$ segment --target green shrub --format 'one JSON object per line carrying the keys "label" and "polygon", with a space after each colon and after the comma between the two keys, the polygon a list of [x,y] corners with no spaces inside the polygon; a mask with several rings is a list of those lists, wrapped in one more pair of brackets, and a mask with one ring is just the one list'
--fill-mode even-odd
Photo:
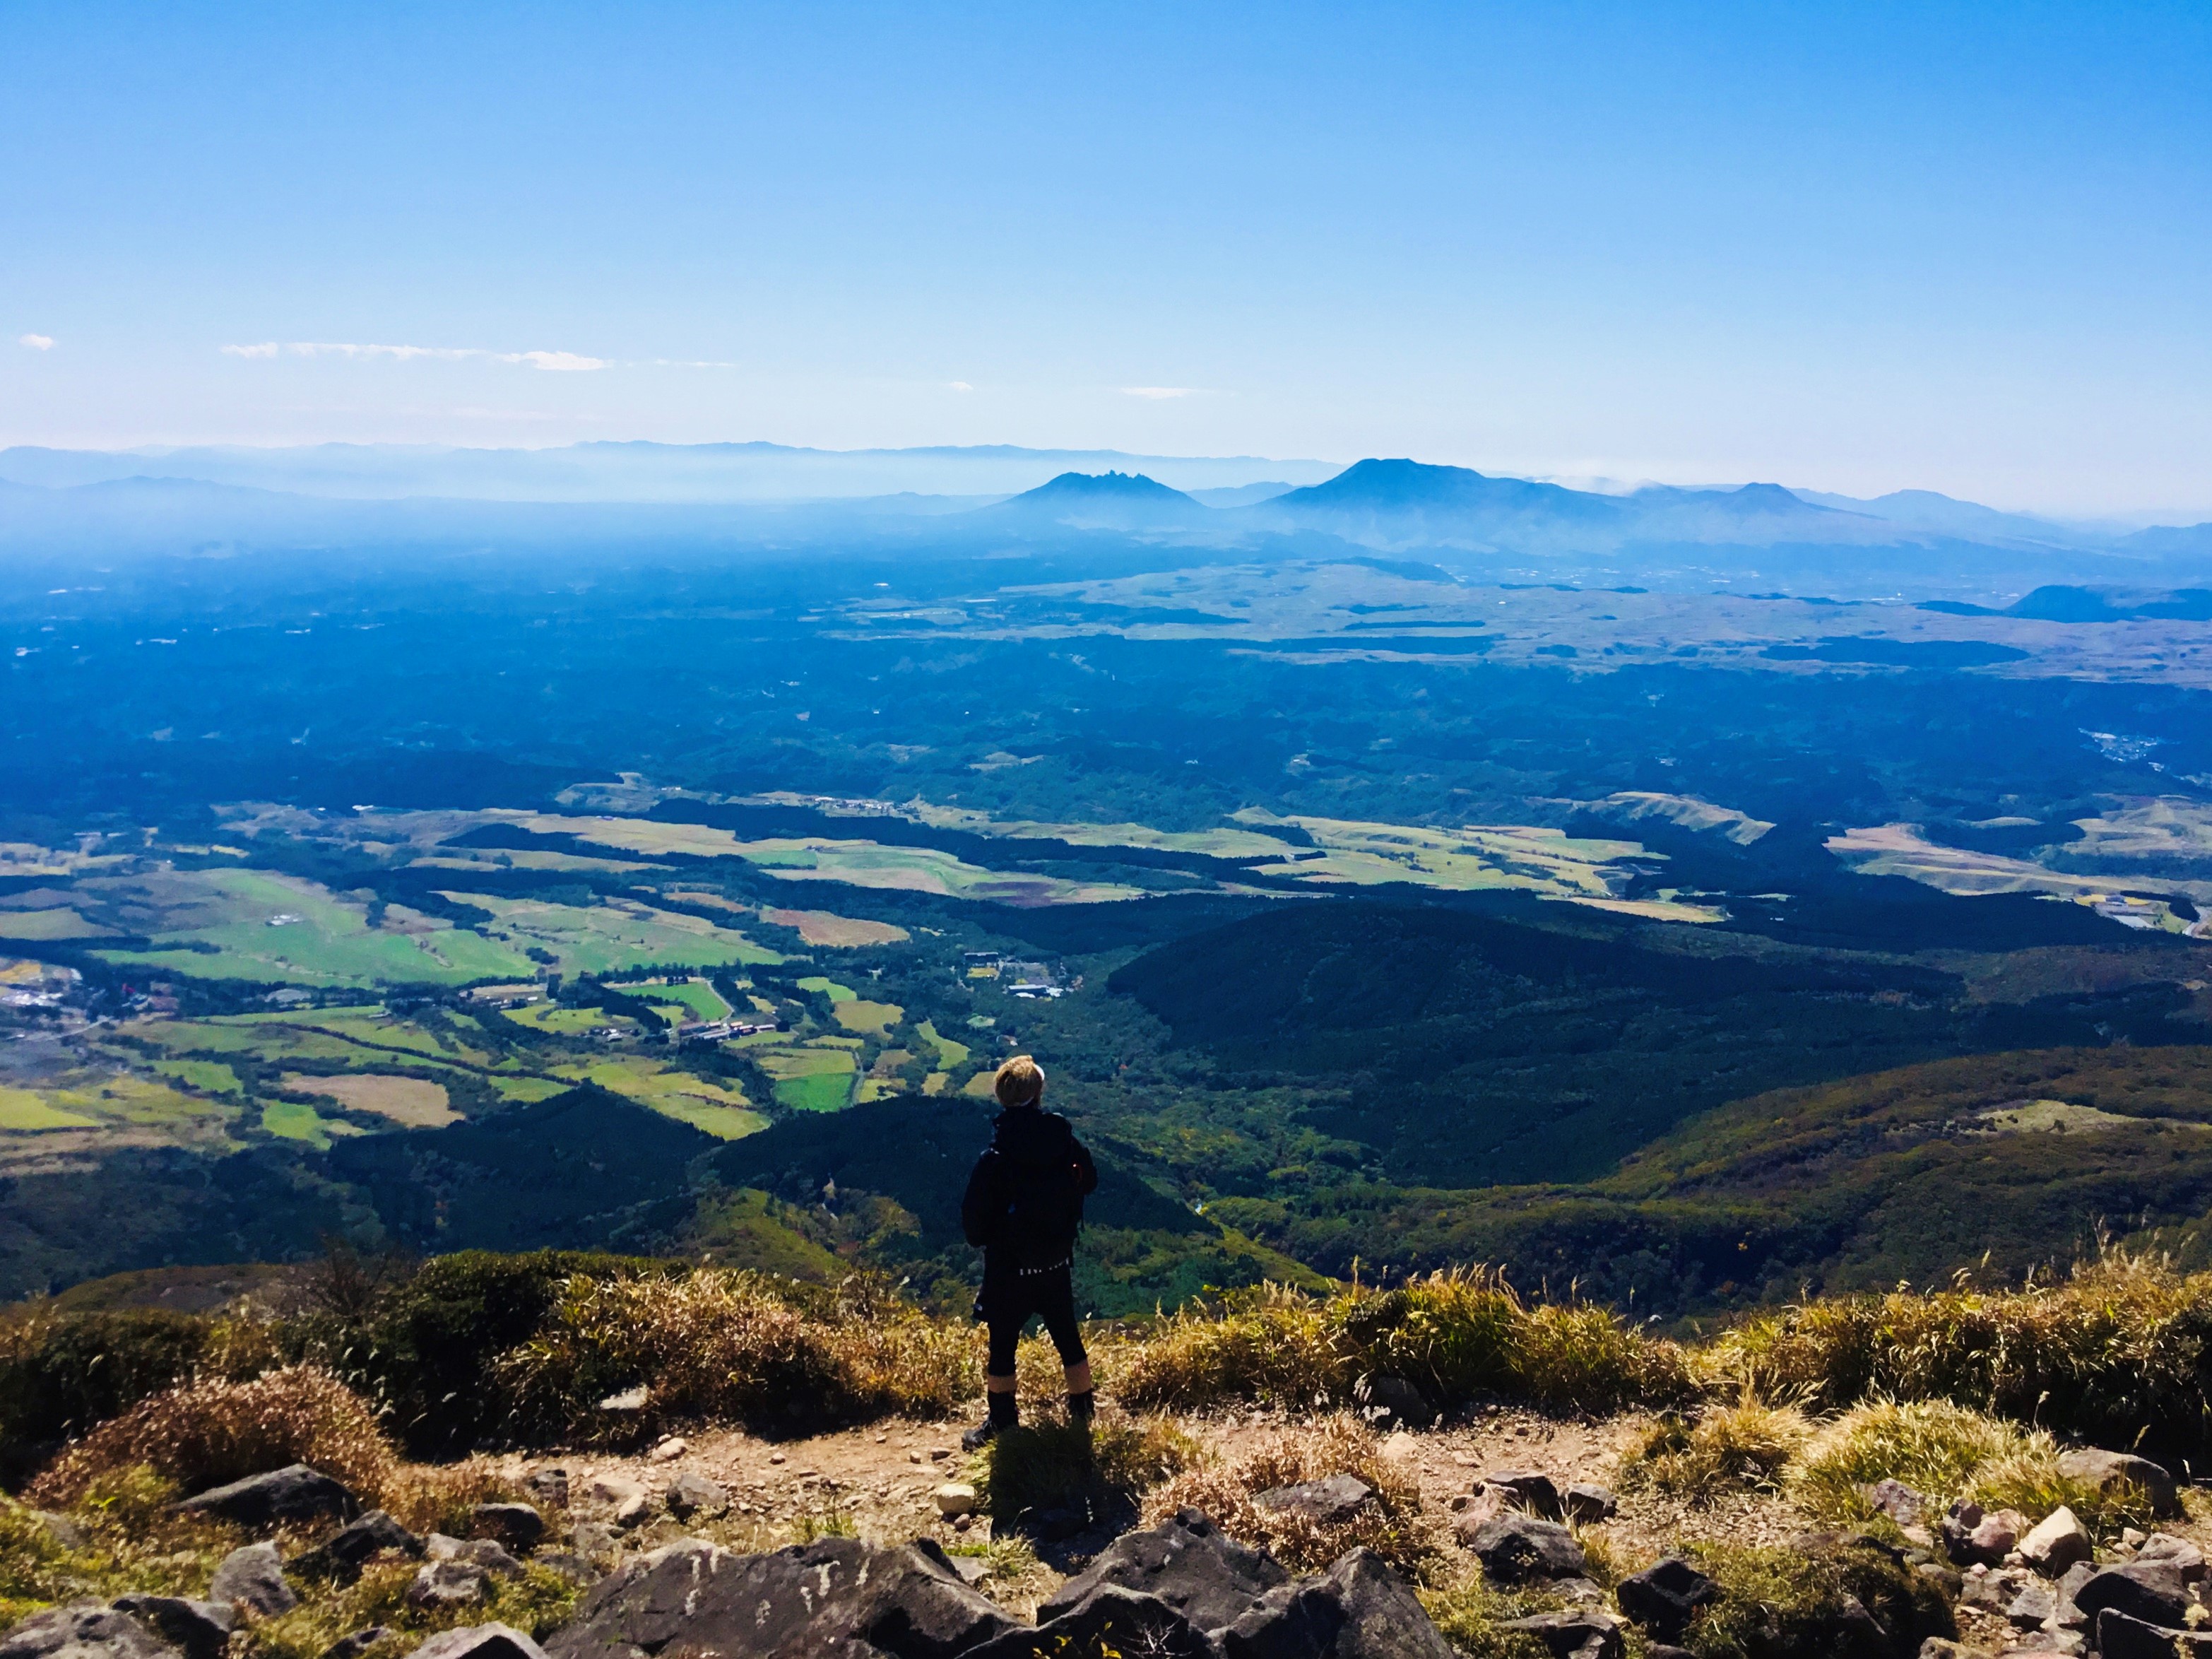
{"label": "green shrub", "polygon": [[1848,1598],[1854,1600],[1882,1627],[1893,1651],[1915,1653],[1928,1637],[1956,1638],[1957,1629],[1949,1603],[1933,1582],[1913,1572],[1885,1547],[1869,1540],[1844,1538],[1772,1549],[1709,1543],[1692,1546],[1690,1555],[1720,1585],[1720,1597],[1692,1624],[1686,1644],[1702,1659],[1859,1659],[1869,1650],[1868,1636],[1848,1620]]}
{"label": "green shrub", "polygon": [[377,1403],[402,1446],[416,1457],[450,1456],[514,1439],[509,1402],[485,1385],[495,1359],[534,1336],[577,1276],[611,1281],[665,1278],[685,1272],[683,1265],[595,1252],[546,1250],[514,1255],[469,1250],[433,1258],[403,1282],[377,1296],[366,1310],[312,1316],[301,1321],[293,1334],[297,1352],[311,1357]]}
{"label": "green shrub", "polygon": [[1419,1596],[1437,1628],[1456,1651],[1473,1659],[1551,1659],[1548,1647],[1529,1632],[1503,1628],[1509,1622],[1562,1607],[1560,1598],[1539,1589],[1500,1588],[1489,1583],[1480,1571],[1473,1571],[1441,1588],[1419,1590]]}

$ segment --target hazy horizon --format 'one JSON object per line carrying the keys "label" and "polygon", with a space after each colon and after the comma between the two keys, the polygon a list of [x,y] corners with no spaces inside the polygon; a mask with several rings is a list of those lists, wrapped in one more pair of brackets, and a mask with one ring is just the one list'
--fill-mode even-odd
{"label": "hazy horizon", "polygon": [[2212,14],[2185,5],[2020,11],[1987,5],[1814,14],[1749,8],[1108,9],[823,14],[670,4],[613,17],[569,6],[505,16],[100,6],[11,13],[0,58],[0,125],[15,162],[0,226],[0,443],[76,447],[350,441],[542,447],[601,438],[693,443],[755,437],[834,450],[989,444],[1172,455],[1408,456],[1509,476],[1669,483],[1767,479],[1866,498],[1906,487],[2059,516],[2212,516],[2212,344],[2201,285],[2212,235]]}

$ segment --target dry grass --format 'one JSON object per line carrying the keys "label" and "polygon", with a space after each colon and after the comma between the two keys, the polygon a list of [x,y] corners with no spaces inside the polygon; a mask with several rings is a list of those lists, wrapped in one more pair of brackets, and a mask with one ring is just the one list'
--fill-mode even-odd
{"label": "dry grass", "polygon": [[2112,1251],[2067,1278],[2011,1291],[1984,1291],[1965,1285],[1930,1295],[1911,1292],[1819,1301],[1756,1319],[1723,1336],[1701,1357],[1709,1375],[1724,1384],[1838,1411],[1868,1400],[1944,1401],[2100,1444],[2174,1456],[2201,1453],[2212,1425],[2212,1275],[2180,1276],[2166,1261]]}
{"label": "dry grass", "polygon": [[1778,1491],[1784,1470],[1814,1436],[1813,1424],[1796,1407],[1767,1406],[1747,1395],[1733,1405],[1710,1407],[1692,1423],[1674,1415],[1661,1419],[1623,1461],[1623,1480],[1692,1501],[1706,1501],[1733,1491]]}
{"label": "dry grass", "polygon": [[394,1467],[394,1455],[368,1404],[325,1372],[310,1364],[279,1369],[248,1382],[204,1381],[155,1395],[97,1428],[57,1458],[32,1484],[27,1495],[42,1506],[71,1504],[97,1479],[143,1466],[191,1492],[295,1462],[307,1462],[359,1492],[377,1491]]}
{"label": "dry grass", "polygon": [[1677,1346],[1646,1337],[1608,1310],[1588,1304],[1528,1304],[1493,1271],[1465,1269],[1437,1273],[1387,1292],[1353,1289],[1322,1299],[1275,1285],[1216,1309],[1194,1305],[1162,1323],[1129,1360],[1118,1392],[1133,1404],[1188,1410],[1246,1401],[1306,1409],[1351,1403],[1365,1378],[1393,1375],[1410,1380],[1440,1409],[1487,1393],[1554,1408],[1601,1413],[1634,1404],[1673,1404],[1692,1391],[1688,1366]]}
{"label": "dry grass", "polygon": [[1864,1521],[1872,1516],[1862,1488],[1886,1479],[1895,1480],[1943,1504],[1968,1494],[1979,1468],[2025,1446],[2028,1439],[2016,1426],[1946,1401],[1880,1402],[1856,1407],[1824,1426],[1789,1480],[1790,1492],[1811,1513],[1833,1522]]}
{"label": "dry grass", "polygon": [[[981,1388],[974,1347],[966,1331],[917,1314],[908,1305],[859,1289],[826,1318],[801,1312],[774,1282],[751,1273],[703,1267],[685,1278],[573,1278],[536,1337],[495,1362],[493,1382],[513,1401],[514,1426],[526,1437],[632,1442],[676,1424],[732,1420],[762,1434],[799,1432],[887,1415],[942,1416]],[[645,1410],[617,1413],[597,1410],[599,1400],[641,1385],[648,1390]]]}
{"label": "dry grass", "polygon": [[[1352,1547],[1368,1547],[1410,1579],[1421,1583],[1434,1576],[1443,1556],[1442,1528],[1422,1513],[1418,1485],[1404,1470],[1381,1455],[1381,1440],[1350,1413],[1339,1413],[1298,1427],[1271,1432],[1232,1461],[1206,1463],[1178,1474],[1152,1492],[1143,1508],[1146,1523],[1156,1523],[1187,1506],[1202,1510],[1233,1538],[1266,1547],[1296,1571],[1320,1571]],[[1290,1513],[1261,1507],[1254,1500],[1261,1492],[1339,1474],[1351,1474],[1375,1489],[1376,1497],[1346,1522],[1324,1525]]]}

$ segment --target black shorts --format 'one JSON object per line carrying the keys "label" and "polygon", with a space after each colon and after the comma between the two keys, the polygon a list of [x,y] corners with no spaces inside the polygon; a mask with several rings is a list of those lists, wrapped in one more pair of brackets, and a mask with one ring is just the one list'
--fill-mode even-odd
{"label": "black shorts", "polygon": [[1064,1366],[1073,1367],[1088,1360],[1073,1304],[1070,1267],[1064,1266],[1042,1273],[1024,1274],[1010,1271],[994,1273],[987,1268],[982,1292],[977,1299],[976,1312],[988,1324],[989,1354],[988,1370],[991,1376],[1009,1376],[1014,1374],[1018,1344],[1031,1316],[1041,1316]]}

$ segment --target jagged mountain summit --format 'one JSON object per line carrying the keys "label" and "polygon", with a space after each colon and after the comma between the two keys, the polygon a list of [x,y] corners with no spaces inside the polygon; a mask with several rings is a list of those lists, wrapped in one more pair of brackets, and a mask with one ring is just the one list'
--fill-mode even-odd
{"label": "jagged mountain summit", "polygon": [[1144,475],[1110,471],[1100,475],[1064,472],[1042,485],[982,511],[997,519],[1080,529],[1131,531],[1192,527],[1222,520],[1222,514],[1190,496]]}

